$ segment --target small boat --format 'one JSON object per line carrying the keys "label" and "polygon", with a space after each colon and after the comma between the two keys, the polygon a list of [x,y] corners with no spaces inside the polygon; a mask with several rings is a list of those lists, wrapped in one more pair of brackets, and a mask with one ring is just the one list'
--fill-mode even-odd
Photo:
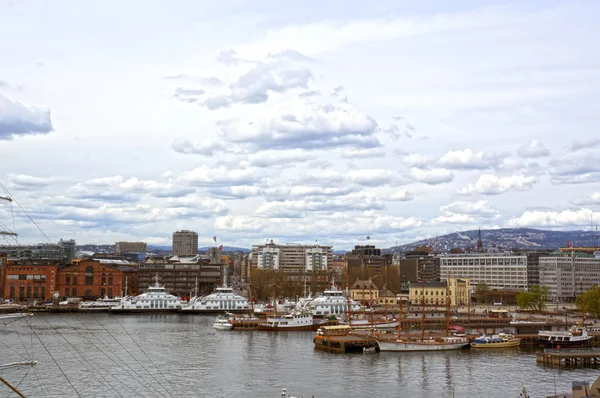
{"label": "small boat", "polygon": [[583,347],[589,345],[593,337],[588,334],[586,327],[579,323],[574,325],[567,331],[538,331],[538,341],[540,346],[552,348],[558,346],[566,348]]}
{"label": "small boat", "polygon": [[213,328],[220,330],[231,330],[233,327],[233,325],[228,319],[223,316],[219,315],[213,324]]}
{"label": "small boat", "polygon": [[121,302],[121,297],[110,298],[106,297],[105,298],[101,298],[94,301],[88,301],[80,302],[78,307],[80,311],[108,311],[113,307]]}
{"label": "small boat", "polygon": [[502,333],[497,334],[499,335],[487,336],[484,335],[473,340],[472,340],[470,344],[472,348],[498,348],[519,347],[521,339],[515,338],[512,334]]}
{"label": "small boat", "polygon": [[263,331],[316,331],[320,325],[327,323],[327,320],[321,320],[317,321],[313,320],[313,315],[309,312],[294,312],[289,314],[279,316],[277,315],[268,316],[266,322],[258,327],[258,330]]}

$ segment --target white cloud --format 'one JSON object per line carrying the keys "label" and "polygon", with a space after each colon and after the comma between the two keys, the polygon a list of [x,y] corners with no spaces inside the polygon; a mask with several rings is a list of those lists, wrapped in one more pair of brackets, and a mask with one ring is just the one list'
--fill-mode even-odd
{"label": "white cloud", "polygon": [[460,201],[454,202],[444,206],[440,206],[440,211],[446,213],[459,213],[471,215],[476,215],[482,217],[492,217],[498,214],[498,211],[490,207],[488,202],[483,200],[474,202],[464,201]]}
{"label": "white cloud", "polygon": [[433,225],[446,223],[447,224],[470,224],[475,222],[475,218],[467,214],[447,213],[445,214],[434,218],[431,222]]}
{"label": "white cloud", "polygon": [[450,171],[446,169],[441,168],[429,169],[422,169],[414,167],[410,169],[410,176],[413,180],[417,182],[421,182],[426,184],[433,185],[449,182],[454,179],[454,174]]}
{"label": "white cloud", "polygon": [[422,168],[427,166],[432,163],[432,159],[427,156],[421,154],[411,153],[413,154],[405,155],[402,159],[402,164],[411,167],[415,167]]}
{"label": "white cloud", "polygon": [[341,157],[347,159],[360,159],[376,157],[377,158],[381,158],[385,157],[386,153],[384,149],[380,148],[370,148],[360,149],[350,148],[342,151]]}
{"label": "white cloud", "polygon": [[242,143],[256,148],[271,149],[309,149],[339,147],[375,147],[381,145],[374,134],[377,125],[376,121],[352,105],[342,102],[316,103],[293,99],[280,104],[269,106],[264,113],[247,115],[236,119],[231,119],[221,122],[220,126],[224,140],[235,143]]}
{"label": "white cloud", "polygon": [[528,143],[522,146],[517,151],[520,157],[527,158],[536,158],[548,156],[550,153],[549,151],[539,139],[535,138]]}
{"label": "white cloud", "polygon": [[571,153],[563,155],[559,158],[551,160],[549,173],[551,182],[556,185],[569,184],[582,184],[596,182],[600,182],[600,164],[597,157],[593,154],[585,153]]}
{"label": "white cloud", "polygon": [[61,179],[57,177],[38,177],[27,175],[19,174],[15,174],[9,173],[7,176],[11,184],[19,188],[36,187],[45,187],[55,182]]}
{"label": "white cloud", "polygon": [[46,134],[52,131],[53,129],[49,110],[41,109],[34,107],[29,107],[17,101],[12,101],[0,93],[0,140],[10,140],[16,136],[20,136],[38,134]]}
{"label": "white cloud", "polygon": [[467,149],[454,151],[450,151],[441,157],[438,163],[442,166],[451,169],[483,169],[498,166],[502,161],[504,156],[493,152],[480,151],[476,153],[468,148]]}
{"label": "white cloud", "polygon": [[203,165],[184,173],[179,179],[182,182],[194,186],[219,186],[246,185],[259,182],[264,178],[258,169],[254,168],[236,169],[228,169],[222,166],[212,168],[205,165]]}
{"label": "white cloud", "polygon": [[466,185],[468,186],[457,191],[459,194],[470,195],[474,194],[495,195],[505,193],[509,191],[527,191],[532,190],[536,181],[535,177],[530,177],[522,175],[516,175],[505,177],[499,177],[487,174],[479,177],[475,183]]}
{"label": "white cloud", "polygon": [[581,208],[576,210],[550,211],[525,211],[521,216],[512,218],[509,220],[508,225],[514,227],[567,227],[572,228],[589,226],[590,218],[592,215],[594,219],[600,218],[600,213],[596,212],[592,214],[592,210],[585,208]]}
{"label": "white cloud", "polygon": [[194,143],[186,139],[175,139],[171,146],[174,151],[185,154],[196,154],[210,156],[216,152],[224,149],[220,143],[207,140],[202,141],[198,143]]}
{"label": "white cloud", "polygon": [[598,146],[600,146],[600,138],[594,138],[590,139],[581,141],[574,141],[571,147],[572,152],[578,151],[583,149],[594,148]]}
{"label": "white cloud", "polygon": [[600,191],[597,191],[587,196],[576,198],[572,201],[574,204],[579,205],[600,205]]}
{"label": "white cloud", "polygon": [[415,196],[413,193],[406,190],[401,190],[392,194],[386,198],[386,200],[393,201],[403,201],[401,202],[409,201],[413,200]]}

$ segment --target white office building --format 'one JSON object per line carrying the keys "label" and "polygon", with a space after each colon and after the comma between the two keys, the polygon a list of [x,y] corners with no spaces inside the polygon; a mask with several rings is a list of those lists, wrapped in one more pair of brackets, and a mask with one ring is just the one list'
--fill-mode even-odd
{"label": "white office building", "polygon": [[540,285],[547,286],[550,290],[550,299],[553,301],[567,301],[572,302],[582,291],[584,292],[593,286],[600,286],[600,259],[590,255],[581,254],[573,255],[565,253],[540,258],[539,268],[540,276]]}
{"label": "white office building", "polygon": [[443,281],[448,276],[451,278],[465,278],[470,280],[472,290],[476,285],[486,283],[490,289],[500,289],[527,290],[528,286],[527,265],[527,255],[514,255],[510,253],[475,253],[473,254],[451,254],[440,256],[440,276]]}

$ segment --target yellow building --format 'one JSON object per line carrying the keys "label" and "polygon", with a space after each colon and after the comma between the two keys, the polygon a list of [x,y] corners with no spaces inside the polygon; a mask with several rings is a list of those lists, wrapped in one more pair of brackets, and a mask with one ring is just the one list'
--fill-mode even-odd
{"label": "yellow building", "polygon": [[357,301],[362,301],[379,300],[379,288],[370,281],[357,280],[350,288],[350,297]]}
{"label": "yellow building", "polygon": [[449,278],[449,288],[446,281],[440,282],[425,282],[424,286],[420,283],[414,283],[409,286],[409,299],[411,304],[416,305],[421,304],[424,298],[425,305],[434,305],[441,306],[446,305],[446,295],[449,294],[450,298],[450,305],[467,305],[470,299],[469,290],[469,279],[465,279]]}

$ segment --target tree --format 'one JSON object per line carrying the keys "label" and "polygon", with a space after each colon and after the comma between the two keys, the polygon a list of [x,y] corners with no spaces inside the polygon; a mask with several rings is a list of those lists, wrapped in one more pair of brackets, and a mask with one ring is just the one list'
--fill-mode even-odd
{"label": "tree", "polygon": [[576,304],[579,309],[583,309],[586,313],[590,313],[594,318],[600,318],[600,288],[596,287],[590,287],[586,292],[578,296],[576,300]]}
{"label": "tree", "polygon": [[547,286],[533,285],[532,286],[529,291],[524,291],[519,293],[516,298],[518,304],[520,308],[525,309],[530,309],[534,311],[541,311],[545,308],[546,302],[548,298],[549,293],[549,289]]}
{"label": "tree", "polygon": [[483,283],[481,283],[476,285],[474,293],[475,298],[477,299],[477,303],[487,303],[490,291],[490,290],[487,284]]}

